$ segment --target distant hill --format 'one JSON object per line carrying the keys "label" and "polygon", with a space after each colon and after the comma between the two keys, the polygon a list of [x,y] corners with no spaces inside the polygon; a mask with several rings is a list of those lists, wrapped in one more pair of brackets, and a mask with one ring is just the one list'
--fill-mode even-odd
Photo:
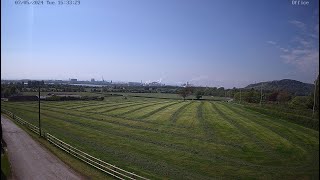
{"label": "distant hill", "polygon": [[245,89],[249,89],[253,88],[260,91],[261,85],[263,90],[271,91],[280,90],[284,90],[296,95],[301,96],[310,95],[314,89],[314,85],[313,84],[305,83],[299,81],[288,79],[284,79],[282,80],[278,80],[265,82],[261,82],[253,84],[251,84],[245,87]]}

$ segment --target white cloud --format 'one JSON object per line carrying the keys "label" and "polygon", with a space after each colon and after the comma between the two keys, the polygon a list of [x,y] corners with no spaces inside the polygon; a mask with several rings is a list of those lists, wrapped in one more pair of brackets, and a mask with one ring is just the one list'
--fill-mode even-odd
{"label": "white cloud", "polygon": [[272,45],[276,45],[277,43],[273,41],[268,41],[266,42]]}
{"label": "white cloud", "polygon": [[315,26],[313,25],[309,27],[305,23],[295,20],[291,20],[293,21],[289,21],[289,23],[294,24],[300,30],[300,34],[294,37],[287,48],[282,47],[279,45],[275,46],[281,51],[281,53],[280,57],[284,60],[285,63],[293,65],[297,67],[297,70],[304,72],[312,71],[316,67],[318,67],[319,63],[319,46],[318,42],[319,32],[319,24],[318,22]]}
{"label": "white cloud", "polygon": [[304,23],[296,20],[292,20],[288,22],[294,25],[302,30],[305,30],[306,26]]}
{"label": "white cloud", "polygon": [[318,22],[314,28],[314,33],[311,33],[310,35],[312,38],[319,39],[319,24]]}
{"label": "white cloud", "polygon": [[279,47],[279,49],[283,52],[288,52],[289,50],[285,48]]}
{"label": "white cloud", "polygon": [[289,50],[285,52],[284,51],[282,55],[279,56],[284,60],[285,63],[294,65],[301,71],[306,72],[311,70],[316,66],[318,66],[319,62],[319,50],[317,49],[291,49]]}

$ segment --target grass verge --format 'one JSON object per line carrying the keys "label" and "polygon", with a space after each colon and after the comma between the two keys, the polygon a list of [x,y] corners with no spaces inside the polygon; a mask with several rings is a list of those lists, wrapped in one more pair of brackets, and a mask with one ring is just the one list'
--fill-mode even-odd
{"label": "grass verge", "polygon": [[[9,179],[11,176],[11,169],[9,160],[7,152],[6,151],[2,154],[1,155],[1,170],[2,172],[1,171],[2,176],[1,174],[1,179]],[[5,177],[2,177],[3,174],[4,176]]]}

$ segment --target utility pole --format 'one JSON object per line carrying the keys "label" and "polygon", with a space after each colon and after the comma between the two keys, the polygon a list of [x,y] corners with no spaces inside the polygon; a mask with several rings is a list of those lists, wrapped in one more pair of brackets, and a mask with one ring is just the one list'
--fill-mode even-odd
{"label": "utility pole", "polygon": [[[314,77],[315,77],[314,86],[315,86],[314,91],[313,107],[313,111],[312,116],[313,117],[315,113],[316,99],[316,94],[317,86],[316,88],[317,84],[317,81],[319,77],[319,73],[318,73],[319,71],[317,67],[316,66]],[[318,74],[318,77],[317,75]]]}
{"label": "utility pole", "polygon": [[261,84],[261,92],[260,103],[260,107],[262,104],[262,82]]}
{"label": "utility pole", "polygon": [[240,91],[240,105],[241,103],[241,97],[242,99],[241,92],[241,88]]}
{"label": "utility pole", "polygon": [[41,126],[40,115],[40,80],[39,82],[39,87],[38,88],[39,94],[38,98],[39,96],[38,100],[39,106],[38,104],[39,110],[39,112],[38,110],[39,114],[38,113],[39,117],[39,134],[41,138]]}
{"label": "utility pole", "polygon": [[225,99],[226,101],[226,96],[227,92],[225,90]]}
{"label": "utility pole", "polygon": [[314,116],[315,111],[315,107],[316,103],[315,105],[316,101],[316,91],[317,81],[316,79],[314,84],[315,86],[314,93],[314,97],[313,110],[312,116]]}

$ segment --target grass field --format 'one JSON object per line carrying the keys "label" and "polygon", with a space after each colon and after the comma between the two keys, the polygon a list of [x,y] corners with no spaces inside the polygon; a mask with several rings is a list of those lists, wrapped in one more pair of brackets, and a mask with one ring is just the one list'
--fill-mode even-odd
{"label": "grass field", "polygon": [[[41,92],[41,96],[44,96],[48,94],[48,93],[52,93],[57,95],[61,94],[66,95],[71,95],[90,96],[104,96],[108,97],[112,95],[118,95],[128,97],[135,97],[148,98],[165,99],[180,100],[184,99],[178,94],[162,93],[132,93],[112,92],[102,92],[104,93],[98,92]],[[222,101],[228,100],[229,98],[214,96],[202,96],[202,100]],[[38,95],[38,92],[24,92],[21,94],[26,95]],[[190,95],[186,97],[187,100],[191,100],[196,99],[196,96],[194,95]]]}
{"label": "grass field", "polygon": [[[319,179],[319,132],[292,123],[250,110],[240,106],[224,102],[208,101],[200,101],[131,97],[127,99],[120,97],[108,97],[103,101],[41,102],[41,119],[43,129],[68,143],[105,161],[118,166],[124,169],[152,179],[211,179],[216,178],[235,179]],[[38,125],[38,102],[2,102],[1,107],[11,111],[34,125]]]}
{"label": "grass field", "polygon": [[[179,94],[161,93],[103,93],[106,94],[118,94],[129,97],[138,97],[153,98],[170,99],[174,99],[181,100],[182,98]],[[202,96],[201,98],[202,100],[206,100],[221,101],[228,100],[229,98],[214,96]],[[194,95],[190,95],[186,97],[186,99],[191,100],[196,99],[196,96]]]}

